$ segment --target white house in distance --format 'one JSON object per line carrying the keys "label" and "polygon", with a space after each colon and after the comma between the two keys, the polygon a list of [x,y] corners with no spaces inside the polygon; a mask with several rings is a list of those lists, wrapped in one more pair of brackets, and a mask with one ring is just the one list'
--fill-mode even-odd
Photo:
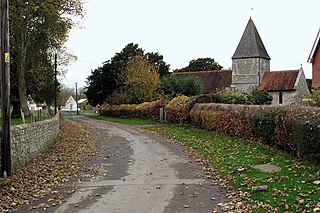
{"label": "white house in distance", "polygon": [[[27,100],[28,107],[30,111],[35,111],[42,110],[42,106],[38,106],[29,94],[28,98],[28,102]],[[45,105],[44,103],[43,105]]]}
{"label": "white house in distance", "polygon": [[66,100],[65,106],[61,108],[61,111],[77,111],[77,104],[75,100],[71,95],[67,101]]}
{"label": "white house in distance", "polygon": [[82,108],[82,106],[86,105],[88,102],[88,100],[86,99],[80,99],[76,102],[78,102],[78,107],[81,108]]}
{"label": "white house in distance", "polygon": [[[77,104],[74,98],[71,95],[68,100],[67,100],[65,104],[61,109],[61,111],[77,111]],[[80,110],[81,106],[83,106],[88,102],[87,99],[80,99],[77,101],[78,103],[78,110]]]}

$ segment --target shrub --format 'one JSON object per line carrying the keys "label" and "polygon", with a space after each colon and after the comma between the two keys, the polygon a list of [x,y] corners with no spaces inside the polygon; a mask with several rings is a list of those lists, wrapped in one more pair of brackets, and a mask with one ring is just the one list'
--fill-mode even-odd
{"label": "shrub", "polygon": [[158,101],[150,102],[146,102],[141,104],[137,104],[115,105],[110,105],[106,104],[101,107],[100,112],[101,115],[108,116],[116,117],[131,118],[152,119],[157,120],[159,119],[160,109],[161,108],[165,106],[165,101],[163,100],[156,100]]}
{"label": "shrub", "polygon": [[311,91],[313,92],[311,93],[305,97],[304,102],[305,105],[314,106],[315,106],[319,107],[320,105],[320,89],[318,88]]}
{"label": "shrub", "polygon": [[268,92],[264,90],[265,91],[261,91],[256,88],[254,88],[251,94],[252,103],[256,105],[270,105],[272,102],[273,98]]}
{"label": "shrub", "polygon": [[186,96],[182,95],[183,96],[178,96],[172,99],[166,106],[166,110],[167,116],[166,115],[167,122],[172,123],[187,123],[189,120],[189,111],[187,108],[187,104],[190,98]]}
{"label": "shrub", "polygon": [[248,116],[249,110],[243,105],[238,105],[216,104],[198,104],[190,113],[191,120],[195,125],[196,127],[200,127],[209,130],[216,130],[223,133],[233,135],[245,136],[246,137],[251,138],[252,134],[251,135],[250,121]]}
{"label": "shrub", "polygon": [[239,91],[234,89],[228,88],[225,89],[220,91],[219,91],[215,94],[215,98],[217,103],[234,104],[252,104],[251,99],[248,94]]}
{"label": "shrub", "polygon": [[298,157],[302,157],[302,158],[310,160],[316,163],[320,163],[320,144],[319,140],[320,136],[320,128],[319,124],[313,122],[309,123],[311,122],[294,121],[293,124],[293,128],[295,132],[294,136],[294,140],[298,147]]}
{"label": "shrub", "polygon": [[202,82],[199,78],[192,76],[183,76],[171,75],[163,78],[162,77],[161,84],[161,90],[162,90],[164,94],[168,94],[174,96],[178,95],[193,96],[201,94],[203,90],[203,86]]}
{"label": "shrub", "polygon": [[187,104],[187,109],[188,111],[192,110],[193,107],[198,103],[214,103],[216,102],[215,97],[213,94],[201,94],[203,95],[192,96],[189,100]]}
{"label": "shrub", "polygon": [[255,114],[251,115],[250,119],[251,129],[254,135],[260,138],[268,143],[268,145],[273,145],[275,142],[275,124],[274,120],[275,114],[272,112],[261,112],[263,113]]}

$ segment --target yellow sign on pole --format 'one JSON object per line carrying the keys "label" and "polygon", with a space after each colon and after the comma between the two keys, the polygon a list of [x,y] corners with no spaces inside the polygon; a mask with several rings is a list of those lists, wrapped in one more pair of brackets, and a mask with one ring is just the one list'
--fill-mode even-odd
{"label": "yellow sign on pole", "polygon": [[10,63],[10,53],[5,53],[5,63]]}

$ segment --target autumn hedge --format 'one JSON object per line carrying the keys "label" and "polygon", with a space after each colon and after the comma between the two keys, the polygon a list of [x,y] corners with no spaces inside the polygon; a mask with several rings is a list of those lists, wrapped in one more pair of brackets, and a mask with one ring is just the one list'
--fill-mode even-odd
{"label": "autumn hedge", "polygon": [[156,100],[158,101],[151,102],[147,102],[140,104],[134,104],[112,105],[104,104],[100,109],[100,114],[104,116],[108,116],[126,118],[135,118],[148,119],[152,119],[156,120],[159,119],[160,112],[160,108],[166,107],[165,106],[165,101],[163,100]]}
{"label": "autumn hedge", "polygon": [[160,108],[166,107],[166,119],[168,123],[191,124],[199,128],[216,131],[233,136],[238,136],[263,142],[271,147],[277,148],[297,157],[307,159],[316,163],[320,163],[320,109],[315,107],[295,106],[246,105],[226,104],[200,104],[214,101],[214,97],[209,95],[193,96],[195,97],[178,96],[167,103],[163,100],[135,105],[103,105],[100,114],[107,116],[130,118],[152,119],[159,120]]}
{"label": "autumn hedge", "polygon": [[260,141],[272,147],[278,148],[297,157],[307,159],[316,163],[320,163],[320,109],[316,108],[300,106],[260,106],[238,105],[214,104],[197,104],[190,112],[190,117],[192,122],[196,127],[211,130],[215,130],[233,136],[239,136]]}

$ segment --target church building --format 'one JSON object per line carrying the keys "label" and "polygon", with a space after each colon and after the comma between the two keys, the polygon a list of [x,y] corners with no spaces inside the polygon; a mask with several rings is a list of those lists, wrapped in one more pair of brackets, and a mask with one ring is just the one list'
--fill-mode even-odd
{"label": "church building", "polygon": [[270,58],[264,45],[256,28],[252,19],[250,18],[240,41],[232,58],[232,83],[231,87],[235,88],[238,90],[250,93],[252,89],[256,87],[261,83],[264,73],[270,71]]}
{"label": "church building", "polygon": [[[199,78],[202,80],[204,93],[209,93],[216,92],[224,88],[229,87],[248,93],[251,93],[253,89],[257,88],[260,90],[268,91],[273,98],[272,104],[302,104],[305,95],[309,94],[309,91],[304,73],[302,68],[298,69],[293,69],[282,71],[270,71],[270,61],[271,59],[264,45],[256,27],[252,19],[250,18],[239,43],[232,57],[232,70],[219,70],[178,73],[175,75],[191,75]],[[320,70],[318,73],[320,84]]]}
{"label": "church building", "polygon": [[270,61],[271,59],[254,24],[253,20],[250,18],[240,41],[232,58],[232,82],[231,87],[244,92],[250,93],[254,88],[258,87],[259,90],[267,90],[273,98],[272,104],[302,104],[305,95],[309,94],[309,91],[304,73],[302,68],[300,69],[280,71],[270,71]]}

